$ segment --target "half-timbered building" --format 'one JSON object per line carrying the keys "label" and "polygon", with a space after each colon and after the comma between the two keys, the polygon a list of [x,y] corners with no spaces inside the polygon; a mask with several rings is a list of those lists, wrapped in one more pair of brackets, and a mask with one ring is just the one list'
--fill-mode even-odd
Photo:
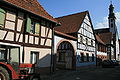
{"label": "half-timbered building", "polygon": [[97,58],[96,62],[97,60],[97,65],[101,65],[101,64],[103,60],[107,60],[108,59],[107,55],[107,51],[106,48],[107,50],[105,42],[102,40],[100,35],[96,34],[96,48],[97,52],[97,56],[96,60]]}
{"label": "half-timbered building", "polygon": [[[54,49],[57,56],[57,65],[58,63],[60,67],[61,66],[65,68],[70,69],[76,68],[82,66],[95,65],[96,63],[96,49],[95,40],[96,40],[94,32],[92,23],[90,17],[89,12],[87,11],[83,12],[74,14],[61,17],[56,18],[61,24],[61,26],[60,27],[56,27],[55,30],[56,31],[63,33],[61,37],[59,34],[55,34],[55,39],[54,37],[55,41],[54,42],[56,46]],[[72,36],[73,37],[77,39],[74,39],[74,40],[67,37],[66,35]]]}
{"label": "half-timbered building", "polygon": [[[52,51],[53,47],[52,48],[53,41],[52,43],[53,35],[53,29],[56,24],[58,24],[57,20],[55,19],[46,12],[43,8],[37,1],[38,0],[0,0],[0,59],[4,60],[4,57],[8,57],[6,58],[9,59],[11,66],[13,63],[13,66],[17,65],[20,63],[28,63],[35,64],[35,70],[40,73],[49,72],[50,72],[51,58]],[[5,55],[8,53],[12,54],[8,56]],[[18,57],[21,60],[19,61],[18,62]],[[15,57],[13,60],[12,57]]]}

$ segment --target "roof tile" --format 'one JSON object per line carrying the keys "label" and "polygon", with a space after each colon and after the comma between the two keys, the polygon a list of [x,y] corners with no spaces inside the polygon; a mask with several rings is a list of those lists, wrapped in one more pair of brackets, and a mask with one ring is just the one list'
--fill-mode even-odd
{"label": "roof tile", "polygon": [[61,26],[60,27],[56,27],[55,30],[60,32],[67,33],[72,33],[76,32],[80,29],[80,25],[81,25],[85,16],[88,11],[84,11],[84,12],[74,14],[66,16],[56,18],[61,24]]}
{"label": "roof tile", "polygon": [[52,17],[52,16],[47,13],[39,3],[37,0],[1,0],[3,1],[18,7],[25,10],[37,15],[49,20],[54,21],[52,22],[58,23],[58,21]]}

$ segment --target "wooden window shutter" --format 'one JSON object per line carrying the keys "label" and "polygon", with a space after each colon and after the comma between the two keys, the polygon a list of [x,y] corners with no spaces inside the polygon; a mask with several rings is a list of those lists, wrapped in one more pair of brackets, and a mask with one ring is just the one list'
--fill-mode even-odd
{"label": "wooden window shutter", "polygon": [[39,23],[35,23],[35,34],[39,34],[40,26],[40,24]]}
{"label": "wooden window shutter", "polygon": [[31,20],[29,16],[27,16],[27,20],[26,27],[26,32],[30,32],[31,22]]}
{"label": "wooden window shutter", "polygon": [[5,12],[6,14],[5,9],[4,11],[1,7],[0,9],[0,26],[3,26],[4,25],[5,17]]}

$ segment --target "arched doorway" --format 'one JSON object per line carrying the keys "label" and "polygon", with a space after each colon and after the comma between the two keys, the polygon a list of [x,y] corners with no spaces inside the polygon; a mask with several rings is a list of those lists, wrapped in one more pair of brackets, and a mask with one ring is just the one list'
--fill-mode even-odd
{"label": "arched doorway", "polygon": [[75,65],[76,61],[75,63],[74,49],[71,43],[67,41],[64,41],[60,43],[57,49],[57,68],[68,69],[74,69],[75,67]]}

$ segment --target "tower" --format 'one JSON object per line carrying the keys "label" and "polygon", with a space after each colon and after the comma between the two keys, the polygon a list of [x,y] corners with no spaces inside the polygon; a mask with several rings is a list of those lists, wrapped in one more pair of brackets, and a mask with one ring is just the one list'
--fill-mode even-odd
{"label": "tower", "polygon": [[114,36],[116,33],[116,26],[115,22],[116,18],[114,12],[114,8],[112,4],[112,2],[109,7],[109,18],[108,16],[109,23],[110,33],[111,31]]}
{"label": "tower", "polygon": [[[109,23],[109,29],[112,34],[113,38],[112,36],[112,42],[111,42],[114,47],[113,48],[113,59],[118,59],[119,49],[118,50],[119,46],[118,43],[119,45],[118,38],[119,40],[118,33],[116,23],[116,18],[114,12],[114,8],[112,4],[112,1],[109,7],[109,15],[108,19]],[[111,54],[112,56],[112,53]]]}

